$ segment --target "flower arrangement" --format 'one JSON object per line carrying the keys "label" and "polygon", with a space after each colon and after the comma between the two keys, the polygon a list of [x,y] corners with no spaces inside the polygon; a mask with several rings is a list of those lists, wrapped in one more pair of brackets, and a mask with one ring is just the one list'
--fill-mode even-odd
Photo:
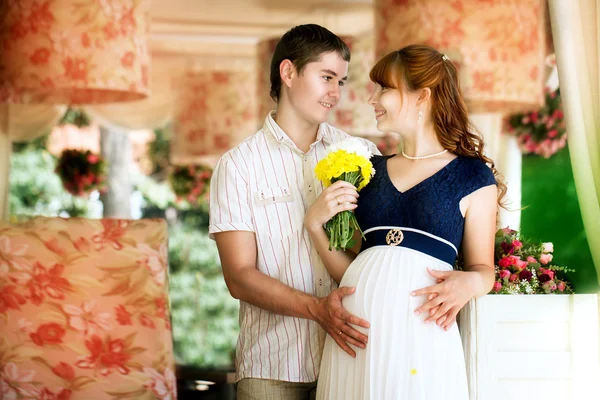
{"label": "flower arrangement", "polygon": [[551,264],[554,250],[552,243],[531,244],[524,241],[517,231],[505,228],[497,231],[495,239],[495,265],[496,279],[491,293],[506,294],[541,294],[562,293],[569,294],[574,293],[568,282],[564,280],[564,274],[573,270]]}
{"label": "flower arrangement", "polygon": [[169,175],[169,181],[174,192],[177,197],[178,202],[186,201],[191,205],[197,205],[207,201],[209,195],[210,181],[212,174],[212,169],[204,165],[190,165],[186,166],[174,166]]}
{"label": "flower arrangement", "polygon": [[[359,191],[369,183],[375,171],[370,160],[372,153],[365,143],[357,138],[350,138],[330,146],[325,157],[317,163],[315,170],[316,176],[326,187],[341,179],[354,185]],[[347,249],[354,245],[353,237],[355,230],[362,232],[352,211],[346,210],[335,215],[331,220],[326,223],[325,227],[330,243],[329,249]]]}
{"label": "flower arrangement", "polygon": [[65,189],[74,196],[85,196],[96,190],[103,194],[107,189],[106,183],[107,173],[107,168],[106,163],[101,156],[95,154],[88,150],[85,151],[73,149],[66,149],[62,153],[58,161],[55,171],[59,176]]}
{"label": "flower arrangement", "polygon": [[554,92],[546,87],[545,100],[545,104],[540,110],[527,113],[521,113],[513,115],[509,118],[509,122],[508,133],[516,136],[519,146],[524,154],[535,154],[543,156],[545,158],[549,158],[561,149],[565,147],[567,139],[564,117],[561,101],[560,90],[556,89]]}

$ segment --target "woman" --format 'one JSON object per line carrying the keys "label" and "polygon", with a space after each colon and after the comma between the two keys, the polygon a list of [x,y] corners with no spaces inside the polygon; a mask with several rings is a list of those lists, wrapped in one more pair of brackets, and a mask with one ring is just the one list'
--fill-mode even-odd
{"label": "woman", "polygon": [[[305,224],[330,274],[341,286],[354,287],[356,293],[344,299],[343,306],[349,312],[370,322],[368,331],[369,342],[364,350],[358,348],[354,359],[339,348],[330,336],[326,340],[317,392],[317,399],[340,399],[468,400],[467,380],[460,337],[455,321],[459,310],[472,298],[489,293],[494,281],[493,254],[497,204],[504,194],[505,186],[497,179],[492,161],[483,154],[483,140],[472,131],[458,82],[456,68],[446,56],[428,46],[412,45],[387,55],[371,70],[370,77],[378,86],[368,101],[373,105],[379,131],[396,132],[402,136],[403,148],[400,155],[372,157],[376,173],[370,184],[358,194],[353,186],[339,181],[325,189],[306,214]],[[322,225],[336,213],[353,209],[366,238],[350,251],[328,251],[328,240]],[[452,269],[460,249],[463,256],[464,272]],[[336,334],[353,342],[343,329]]]}

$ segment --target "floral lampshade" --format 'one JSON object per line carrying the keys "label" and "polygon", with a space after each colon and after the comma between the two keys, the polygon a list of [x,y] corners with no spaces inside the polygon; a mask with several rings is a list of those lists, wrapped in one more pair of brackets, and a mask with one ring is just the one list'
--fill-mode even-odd
{"label": "floral lampshade", "polygon": [[48,218],[39,217],[17,224],[0,223],[0,399],[39,399],[70,400],[149,399],[176,400],[176,388],[168,293],[167,250],[167,226],[164,220],[99,220]]}
{"label": "floral lampshade", "polygon": [[143,99],[148,95],[149,65],[149,56],[146,38],[148,27],[147,2],[138,0],[6,0],[0,7],[2,22],[0,29],[0,102],[21,103],[89,104],[100,103],[110,103]]}
{"label": "floral lampshade", "polygon": [[244,138],[253,134],[257,131],[256,114],[256,82],[253,71],[203,71],[186,73],[175,85],[177,90],[171,149],[171,164],[197,164],[205,162],[210,164],[222,154],[237,144]]}
{"label": "floral lampshade", "polygon": [[429,44],[445,54],[459,67],[461,86],[470,112],[511,112],[539,108],[543,103],[544,58],[546,50],[545,0],[494,1],[486,0],[376,0],[376,50],[378,58],[410,44]]}

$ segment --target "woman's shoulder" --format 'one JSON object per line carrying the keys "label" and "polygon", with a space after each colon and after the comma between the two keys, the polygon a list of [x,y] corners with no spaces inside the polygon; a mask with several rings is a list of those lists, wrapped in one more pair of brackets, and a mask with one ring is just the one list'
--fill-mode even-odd
{"label": "woman's shoulder", "polygon": [[496,184],[496,180],[492,169],[482,159],[471,157],[459,156],[459,165],[458,172],[464,179],[465,183],[469,186],[482,187],[488,185]]}

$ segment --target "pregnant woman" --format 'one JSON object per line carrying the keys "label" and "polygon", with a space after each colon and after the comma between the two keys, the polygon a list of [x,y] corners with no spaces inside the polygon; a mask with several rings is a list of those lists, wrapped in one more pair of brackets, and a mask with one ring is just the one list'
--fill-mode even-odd
{"label": "pregnant woman", "polygon": [[[343,305],[347,311],[370,322],[370,329],[358,328],[369,337],[366,348],[354,347],[356,357],[350,356],[336,344],[335,339],[357,344],[343,329],[336,333],[340,338],[326,337],[316,398],[326,400],[468,400],[468,392],[462,345],[455,321],[459,310],[472,298],[488,293],[494,282],[493,254],[497,207],[506,187],[497,179],[493,162],[483,154],[483,141],[471,128],[458,83],[456,68],[447,56],[428,46],[412,45],[383,57],[371,71],[370,78],[378,86],[368,101],[374,108],[378,129],[383,132],[395,132],[401,135],[403,144],[400,154],[392,156],[374,156],[372,160],[376,173],[370,184],[358,194],[353,185],[339,181],[325,189],[306,214],[305,224],[328,271],[340,285],[355,288],[355,293],[344,298]],[[323,226],[334,214],[352,209],[367,239],[363,240],[357,235],[357,247],[346,251],[329,251],[327,237]],[[464,272],[453,269],[459,251],[464,258]]]}

